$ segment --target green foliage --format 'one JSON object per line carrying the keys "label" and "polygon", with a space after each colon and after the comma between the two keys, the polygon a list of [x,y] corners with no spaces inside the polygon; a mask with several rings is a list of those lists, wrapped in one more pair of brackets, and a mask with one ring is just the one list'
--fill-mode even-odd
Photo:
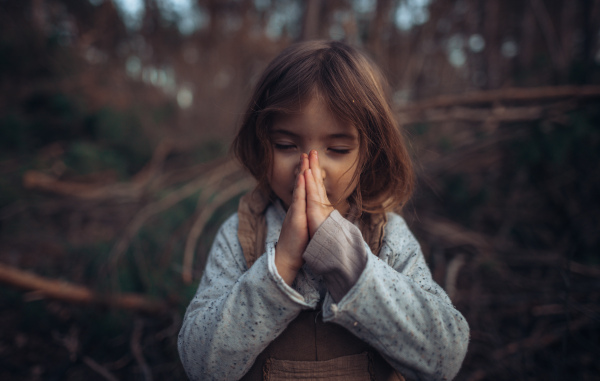
{"label": "green foliage", "polygon": [[87,174],[108,169],[115,170],[123,179],[140,170],[150,159],[152,151],[152,144],[143,130],[141,121],[137,113],[132,110],[121,111],[106,107],[94,112],[88,112],[79,100],[62,93],[37,93],[27,98],[16,110],[0,117],[0,147],[6,154],[18,153],[33,162],[37,151],[42,148],[58,141],[65,147],[65,164],[77,174]]}
{"label": "green foliage", "polygon": [[430,127],[430,125],[426,123],[418,123],[412,126],[411,127],[411,132],[416,136],[420,136],[424,135],[429,131]]}
{"label": "green foliage", "polygon": [[28,119],[30,139],[32,144],[31,149],[35,149],[57,141],[68,141],[81,137],[81,119],[85,113],[84,106],[76,99],[65,94],[59,93],[35,93],[24,101],[21,108],[24,117]]}
{"label": "green foliage", "polygon": [[17,201],[23,196],[22,189],[18,183],[15,183],[13,179],[6,176],[0,176],[0,208],[10,204]]}
{"label": "green foliage", "polygon": [[177,111],[177,103],[172,100],[167,102],[166,102],[164,106],[155,108],[151,112],[154,123],[159,124],[165,123],[170,120],[176,115]]}
{"label": "green foliage", "polygon": [[193,160],[196,162],[206,162],[225,155],[228,148],[222,140],[208,140],[202,144],[200,148],[194,151]]}
{"label": "green foliage", "polygon": [[115,150],[104,148],[89,142],[81,141],[74,141],[68,148],[65,154],[65,164],[70,168],[80,174],[87,174],[107,169],[116,169],[121,175],[121,177],[125,177],[128,164],[127,160]]}
{"label": "green foliage", "polygon": [[13,113],[0,117],[0,148],[4,151],[13,150],[19,152],[25,152],[32,145],[30,140],[29,125],[22,117]]}
{"label": "green foliage", "polygon": [[452,148],[452,143],[451,139],[446,136],[441,136],[439,139],[438,144],[441,152],[446,153],[447,153],[451,152]]}
{"label": "green foliage", "polygon": [[86,132],[93,144],[87,143],[80,147],[80,142],[74,142],[74,153],[88,159],[88,166],[96,170],[103,167],[116,169],[123,174],[132,174],[138,171],[149,159],[151,155],[151,143],[142,129],[141,121],[137,115],[131,111],[122,112],[108,108],[103,108],[97,112],[86,116],[84,123]]}
{"label": "green foliage", "polygon": [[582,112],[577,112],[569,114],[569,122],[565,125],[554,124],[548,121],[543,121],[534,126],[530,136],[525,139],[517,140],[513,145],[518,154],[518,163],[523,166],[530,167],[543,166],[554,171],[559,171],[568,167],[580,168],[584,166],[596,167],[600,154],[600,130],[597,126],[600,118],[597,111],[588,113]]}
{"label": "green foliage", "polygon": [[0,119],[0,145],[5,149],[27,154],[53,142],[77,139],[81,137],[81,119],[84,112],[82,105],[74,99],[60,93],[36,93],[26,99],[13,111]]}

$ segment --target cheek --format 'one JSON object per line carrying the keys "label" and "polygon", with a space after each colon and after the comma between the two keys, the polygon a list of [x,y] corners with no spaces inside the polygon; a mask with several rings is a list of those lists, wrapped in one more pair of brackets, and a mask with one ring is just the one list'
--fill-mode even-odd
{"label": "cheek", "polygon": [[358,182],[358,176],[354,178],[355,174],[357,170],[357,163],[358,157],[355,162],[355,160],[350,161],[346,166],[344,170],[340,172],[340,179],[339,183],[342,188],[342,191],[352,192],[356,186]]}
{"label": "cheek", "polygon": [[352,178],[356,169],[355,166],[349,165],[345,165],[331,170],[327,173],[326,180],[329,176],[330,183],[335,189],[338,192],[342,192],[351,184]]}
{"label": "cheek", "polygon": [[268,178],[270,183],[275,186],[283,186],[287,187],[292,179],[295,178],[295,164],[289,158],[283,157],[283,158],[275,156],[274,161],[269,171]]}

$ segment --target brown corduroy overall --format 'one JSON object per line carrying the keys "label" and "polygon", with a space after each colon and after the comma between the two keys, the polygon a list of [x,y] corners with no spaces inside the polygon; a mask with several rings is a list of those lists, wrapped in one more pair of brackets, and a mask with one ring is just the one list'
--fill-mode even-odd
{"label": "brown corduroy overall", "polygon": [[[369,380],[404,381],[404,377],[396,371],[369,345],[338,324],[323,322],[320,304],[317,309],[303,311],[288,326],[257,358],[250,370],[241,380],[259,381],[300,380],[360,381]],[[238,236],[248,267],[252,266],[256,260],[264,251],[266,235],[266,224],[265,213],[270,201],[262,193],[255,191],[244,196],[240,201],[238,212],[239,223]],[[385,215],[366,215],[361,218],[361,230],[373,253],[379,252],[387,219]]]}

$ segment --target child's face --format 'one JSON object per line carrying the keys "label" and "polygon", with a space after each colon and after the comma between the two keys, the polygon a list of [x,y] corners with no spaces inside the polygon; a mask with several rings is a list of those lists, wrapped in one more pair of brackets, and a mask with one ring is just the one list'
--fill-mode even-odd
{"label": "child's face", "polygon": [[335,206],[342,215],[346,214],[349,207],[347,199],[357,185],[351,182],[357,167],[359,156],[359,136],[356,128],[339,121],[327,108],[324,101],[314,97],[300,112],[276,118],[273,123],[270,136],[273,152],[273,160],[272,169],[268,179],[271,188],[282,201],[287,211],[292,199],[292,194],[299,167],[301,154],[316,150],[322,171],[323,181],[329,201],[333,203],[340,202]]}

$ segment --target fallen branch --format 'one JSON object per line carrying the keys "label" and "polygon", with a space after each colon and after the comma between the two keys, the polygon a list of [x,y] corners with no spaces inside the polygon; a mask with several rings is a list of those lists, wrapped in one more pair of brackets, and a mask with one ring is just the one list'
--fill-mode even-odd
{"label": "fallen branch", "polygon": [[143,321],[138,318],[134,322],[134,327],[130,342],[131,351],[136,361],[141,369],[145,381],[153,381],[152,373],[143,355],[141,344],[140,344],[143,332]]}
{"label": "fallen branch", "polygon": [[106,379],[108,381],[118,381],[118,379],[107,369],[88,356],[83,356],[82,361],[90,368]]}
{"label": "fallen branch", "polygon": [[120,258],[121,254],[127,250],[129,243],[138,231],[149,218],[169,208],[203,188],[208,188],[214,185],[218,181],[240,169],[233,160],[229,160],[215,168],[205,177],[200,178],[187,184],[163,198],[142,208],[133,219],[124,233],[113,247],[109,256],[112,267],[116,266]]}
{"label": "fallen branch", "polygon": [[452,259],[447,267],[446,273],[445,288],[448,295],[455,304],[460,295],[457,289],[458,277],[459,273],[461,269],[466,263],[466,259],[464,254],[459,254]]}
{"label": "fallen branch", "polygon": [[568,66],[567,59],[564,53],[564,50],[560,39],[548,10],[545,4],[540,0],[530,0],[531,7],[540,27],[543,36],[555,68],[561,75]]}
{"label": "fallen branch", "polygon": [[208,205],[204,208],[194,223],[187,238],[184,252],[182,277],[184,282],[188,285],[192,280],[192,269],[194,254],[198,239],[207,222],[217,209],[235,196],[254,187],[256,183],[253,178],[246,178],[234,183],[220,191],[216,198]]}
{"label": "fallen branch", "polygon": [[585,265],[572,261],[564,263],[564,268],[574,273],[585,276],[592,277],[600,277],[600,267],[591,265]]}
{"label": "fallen branch", "polygon": [[507,101],[527,101],[548,100],[564,98],[593,98],[600,97],[600,86],[550,86],[548,87],[526,88],[508,88],[496,90],[471,92],[463,94],[451,95],[445,95],[400,106],[396,110],[401,113],[409,112],[411,113],[429,109],[454,106],[484,104]]}
{"label": "fallen branch", "polygon": [[22,289],[32,291],[41,296],[62,301],[79,304],[92,304],[143,312],[157,314],[165,312],[168,308],[165,303],[148,299],[142,295],[130,293],[111,295],[105,295],[99,294],[83,286],[73,284],[68,282],[45,278],[27,271],[3,264],[0,264],[0,282]]}
{"label": "fallen branch", "polygon": [[32,170],[26,172],[23,177],[23,183],[25,188],[32,189],[38,189],[44,191],[87,200],[124,199],[137,199],[143,194],[144,190],[148,184],[155,176],[159,172],[164,160],[170,151],[172,146],[169,142],[162,142],[157,146],[149,163],[133,177],[131,182],[102,185],[90,183],[85,183],[59,180],[54,177],[38,171]]}
{"label": "fallen branch", "polygon": [[444,242],[449,247],[455,247],[465,245],[471,245],[484,257],[489,258],[493,257],[495,250],[489,241],[487,237],[475,231],[469,230],[454,222],[440,217],[424,216],[420,218],[420,227],[433,237]]}
{"label": "fallen branch", "polygon": [[564,330],[560,330],[549,333],[542,336],[535,335],[515,342],[510,343],[504,347],[496,350],[492,354],[492,358],[497,361],[501,360],[517,352],[522,353],[526,351],[535,351],[547,347],[563,338],[564,333],[570,332],[573,333],[587,326],[592,321],[587,317],[583,317],[569,324]]}
{"label": "fallen branch", "polygon": [[26,189],[36,189],[57,194],[74,197],[86,200],[113,199],[136,199],[140,197],[142,193],[144,184],[140,183],[120,183],[108,185],[102,185],[59,180],[54,177],[38,171],[30,170],[25,173],[23,177],[23,184]]}
{"label": "fallen branch", "polygon": [[540,119],[544,116],[545,111],[544,107],[538,106],[530,107],[497,107],[489,109],[458,107],[454,107],[448,110],[442,109],[437,109],[425,110],[421,112],[408,112],[399,116],[403,124],[425,123],[436,123],[452,121],[458,121],[482,123],[488,122],[505,123],[528,121]]}

